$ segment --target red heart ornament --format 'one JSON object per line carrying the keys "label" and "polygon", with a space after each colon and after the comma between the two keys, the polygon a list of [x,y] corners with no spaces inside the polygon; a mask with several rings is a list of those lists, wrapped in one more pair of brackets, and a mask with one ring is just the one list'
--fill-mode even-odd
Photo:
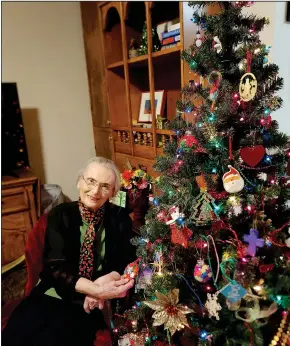
{"label": "red heart ornament", "polygon": [[240,154],[243,161],[248,165],[252,167],[254,167],[260,162],[263,157],[265,153],[265,148],[261,145],[256,145],[258,146],[248,147],[243,148],[240,150]]}

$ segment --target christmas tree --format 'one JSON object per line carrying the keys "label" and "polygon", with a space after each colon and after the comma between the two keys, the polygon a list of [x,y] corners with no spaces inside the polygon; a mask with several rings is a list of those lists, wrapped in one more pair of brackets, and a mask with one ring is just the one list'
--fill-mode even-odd
{"label": "christmas tree", "polygon": [[[144,55],[148,53],[148,46],[147,27],[146,23],[145,21],[142,32],[142,37],[141,42],[138,53],[140,54],[138,55]],[[152,29],[152,38],[153,52],[159,51],[161,48],[161,44],[158,35],[157,31],[156,26],[153,26]]]}
{"label": "christmas tree", "polygon": [[[265,18],[242,14],[243,7],[251,6],[253,2],[189,2],[194,11],[192,21],[198,25],[198,39],[181,55],[195,74],[194,82],[182,89],[182,99],[176,103],[179,111],[176,118],[167,125],[174,133],[173,140],[165,145],[164,155],[156,158],[155,168],[160,174],[155,186],[159,192],[154,198],[140,235],[133,240],[137,248],[138,261],[134,265],[133,277],[137,272],[133,307],[123,312],[126,328],[115,328],[116,333],[127,332],[125,337],[135,345],[289,345],[290,297],[290,248],[289,229],[290,225],[289,186],[290,181],[286,171],[290,153],[287,149],[287,136],[279,131],[277,122],[271,118],[272,113],[282,106],[282,99],[275,94],[283,87],[283,79],[278,76],[278,66],[268,61],[270,47],[260,42],[259,33],[269,21]],[[207,6],[218,6],[216,15],[207,15]],[[186,120],[189,113],[196,117],[192,124]]]}

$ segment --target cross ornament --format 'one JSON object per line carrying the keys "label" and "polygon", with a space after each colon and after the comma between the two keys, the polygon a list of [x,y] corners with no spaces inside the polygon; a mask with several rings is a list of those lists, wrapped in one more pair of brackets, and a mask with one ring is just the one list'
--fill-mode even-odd
{"label": "cross ornament", "polygon": [[258,231],[255,229],[250,229],[249,235],[244,235],[244,241],[248,243],[248,255],[251,256],[255,256],[257,247],[263,247],[264,245],[264,240],[260,238],[258,238]]}

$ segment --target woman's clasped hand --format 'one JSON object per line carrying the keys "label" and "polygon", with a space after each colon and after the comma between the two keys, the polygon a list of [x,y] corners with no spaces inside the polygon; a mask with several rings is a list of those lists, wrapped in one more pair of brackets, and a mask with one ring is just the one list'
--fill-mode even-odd
{"label": "woman's clasped hand", "polygon": [[121,275],[114,271],[106,275],[100,277],[93,283],[98,286],[98,293],[97,298],[87,295],[84,301],[84,309],[88,314],[92,310],[96,308],[103,309],[105,300],[108,299],[118,298],[122,298],[126,296],[128,290],[134,286],[134,280],[122,279]]}

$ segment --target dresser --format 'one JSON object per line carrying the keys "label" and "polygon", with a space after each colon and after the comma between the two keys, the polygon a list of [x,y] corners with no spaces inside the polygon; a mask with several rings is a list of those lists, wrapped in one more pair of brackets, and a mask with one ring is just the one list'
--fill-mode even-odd
{"label": "dresser", "polygon": [[2,215],[1,238],[1,247],[2,273],[6,272],[24,260],[24,252],[28,234],[37,220],[40,214],[40,180],[29,171],[24,171],[19,173],[18,172],[18,177],[6,176],[2,177],[2,188],[1,211]]}

